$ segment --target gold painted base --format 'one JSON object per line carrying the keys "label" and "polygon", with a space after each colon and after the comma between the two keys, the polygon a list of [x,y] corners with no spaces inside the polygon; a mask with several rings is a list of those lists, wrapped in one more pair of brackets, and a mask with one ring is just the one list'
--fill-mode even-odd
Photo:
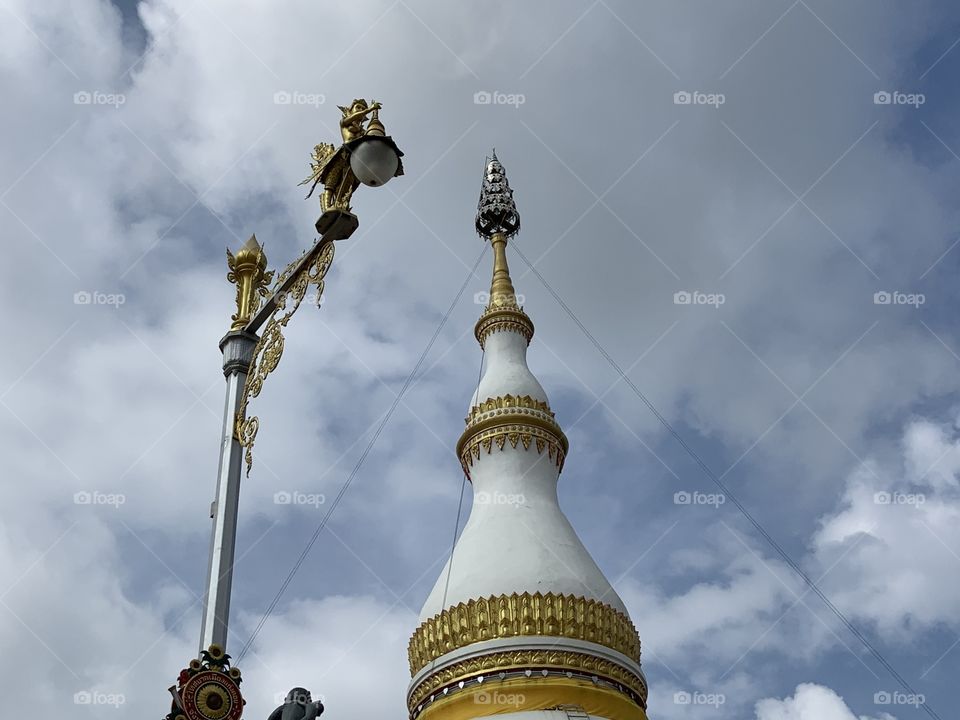
{"label": "gold painted base", "polygon": [[467,720],[508,713],[552,709],[562,705],[573,705],[582,707],[586,713],[612,720],[648,720],[644,709],[619,692],[596,685],[590,681],[576,678],[536,677],[503,680],[489,679],[481,685],[473,687],[437,700],[422,711],[416,720]]}

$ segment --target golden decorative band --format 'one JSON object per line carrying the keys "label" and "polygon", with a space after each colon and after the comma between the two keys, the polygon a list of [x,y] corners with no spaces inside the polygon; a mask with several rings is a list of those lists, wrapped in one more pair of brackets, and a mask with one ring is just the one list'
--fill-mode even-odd
{"label": "golden decorative band", "polygon": [[529,317],[521,308],[514,306],[498,307],[491,305],[484,312],[478,320],[475,326],[475,337],[483,348],[486,339],[491,333],[506,330],[514,331],[524,336],[529,344],[534,334],[534,326],[532,321]]}
{"label": "golden decorative band", "polygon": [[454,650],[475,643],[500,638],[528,636],[543,636],[574,639],[597,643],[620,653],[637,662],[640,658],[640,639],[632,622],[625,614],[595,599],[550,593],[528,593],[524,592],[470,600],[447,609],[422,623],[415,631],[409,643],[408,654],[412,676],[430,662]]}
{"label": "golden decorative band", "polygon": [[529,396],[516,397],[507,395],[499,398],[489,398],[478,406],[474,406],[466,420],[467,426],[458,442],[456,450],[465,474],[470,478],[470,469],[483,451],[490,455],[494,445],[502,452],[508,441],[514,449],[521,443],[526,451],[534,444],[539,454],[546,449],[549,457],[561,471],[570,445],[548,405]]}
{"label": "golden decorative band", "polygon": [[645,709],[648,695],[647,684],[642,677],[614,662],[585,653],[550,649],[536,650],[525,649],[493,653],[455,663],[433,674],[429,675],[411,691],[408,697],[408,708],[413,718],[423,709],[421,705],[434,693],[443,693],[444,689],[460,689],[484,674],[489,681],[499,680],[497,674],[509,675],[511,670],[531,670],[538,675],[567,671],[571,677],[575,674],[588,674],[604,678],[615,686],[619,685],[631,699]]}
{"label": "golden decorative band", "polygon": [[468,416],[465,420],[466,424],[470,425],[481,419],[489,413],[496,413],[501,414],[505,411],[538,411],[553,418],[554,414],[551,410],[548,403],[538,400],[529,395],[521,396],[515,396],[509,394],[494,398],[490,398],[472,407]]}
{"label": "golden decorative band", "polygon": [[502,452],[508,441],[515,449],[520,443],[526,449],[535,444],[538,454],[546,450],[561,472],[565,458],[565,442],[561,445],[560,439],[553,433],[528,424],[522,425],[502,425],[480,432],[471,432],[466,440],[462,439],[458,445],[460,461],[464,472],[470,479],[470,470],[475,460],[479,459],[482,450],[490,454],[495,443]]}

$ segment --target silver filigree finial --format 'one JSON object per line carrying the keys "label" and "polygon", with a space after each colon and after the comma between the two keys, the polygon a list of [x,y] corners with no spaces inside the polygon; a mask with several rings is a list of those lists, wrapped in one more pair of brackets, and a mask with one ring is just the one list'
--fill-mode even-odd
{"label": "silver filigree finial", "polygon": [[520,219],[504,169],[494,150],[492,157],[487,157],[475,224],[478,234],[488,240],[496,233],[501,233],[507,237],[515,236],[520,228]]}

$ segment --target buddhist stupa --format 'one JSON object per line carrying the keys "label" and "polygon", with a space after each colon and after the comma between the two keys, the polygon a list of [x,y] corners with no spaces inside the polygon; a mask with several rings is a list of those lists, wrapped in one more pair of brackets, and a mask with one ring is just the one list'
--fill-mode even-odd
{"label": "buddhist stupa", "polygon": [[493,273],[488,302],[475,326],[475,336],[484,352],[484,370],[455,450],[474,492],[470,516],[448,562],[422,608],[420,622],[409,643],[411,679],[406,700],[411,720],[465,720],[496,715],[512,718],[646,720],[647,683],[640,666],[640,639],[623,603],[584,546],[558,503],[557,485],[569,448],[567,439],[550,406],[547,394],[527,365],[526,352],[535,332],[533,322],[518,302],[507,262],[507,245],[520,229],[519,215],[502,165],[494,154],[486,163],[476,222],[476,231],[493,245]]}

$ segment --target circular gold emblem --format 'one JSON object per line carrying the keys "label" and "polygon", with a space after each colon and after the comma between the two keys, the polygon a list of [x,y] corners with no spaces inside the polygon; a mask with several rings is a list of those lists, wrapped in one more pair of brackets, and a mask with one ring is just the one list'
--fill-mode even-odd
{"label": "circular gold emblem", "polygon": [[192,676],[182,689],[183,710],[188,720],[237,720],[241,717],[244,702],[236,684],[224,673],[216,671],[204,671]]}

